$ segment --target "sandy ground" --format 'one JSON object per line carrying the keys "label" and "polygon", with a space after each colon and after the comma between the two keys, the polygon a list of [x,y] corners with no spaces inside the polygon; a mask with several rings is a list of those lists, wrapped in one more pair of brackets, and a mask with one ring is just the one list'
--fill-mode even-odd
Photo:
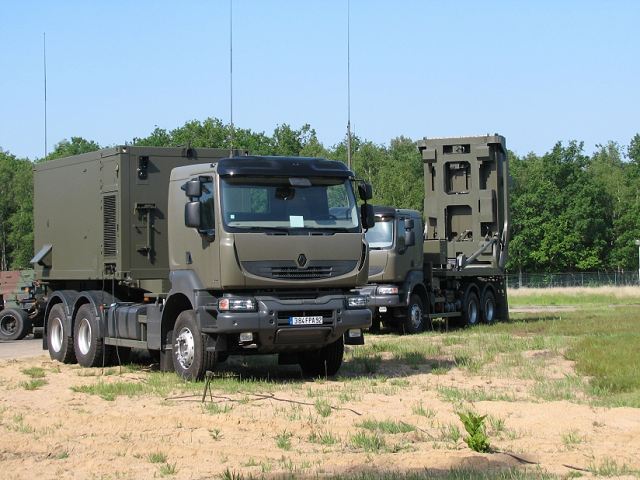
{"label": "sandy ground", "polygon": [[[109,402],[97,396],[72,391],[70,387],[117,381],[146,382],[149,374],[143,371],[102,376],[103,369],[82,369],[75,365],[62,365],[42,355],[24,360],[0,360],[0,478],[30,479],[153,478],[199,479],[216,478],[225,471],[270,477],[293,473],[297,478],[368,471],[441,472],[454,468],[495,469],[514,467],[542,470],[563,476],[580,473],[588,478],[593,474],[579,470],[612,464],[640,470],[640,409],[595,407],[565,401],[535,402],[526,394],[532,385],[526,380],[473,376],[455,368],[442,375],[384,364],[376,377],[353,377],[344,381],[304,381],[294,367],[273,367],[260,374],[274,382],[275,390],[229,393],[214,389],[206,403],[215,402],[217,413],[202,404],[198,397],[164,399],[157,396],[132,397],[120,396]],[[494,418],[488,432],[495,453],[482,454],[471,451],[463,441],[449,434],[454,425],[464,432],[455,412],[466,407]],[[417,427],[410,433],[382,434],[387,446],[383,451],[369,452],[353,445],[352,437],[360,432],[372,433],[358,426],[363,420],[398,420]],[[447,387],[511,392],[519,401],[481,401],[470,404],[444,400],[437,389]],[[549,377],[560,377],[573,372],[573,365],[561,357],[545,351],[526,352],[531,358],[544,356]],[[47,384],[35,390],[26,390],[23,383],[30,379],[22,370],[33,366],[45,369]],[[315,435],[330,433],[337,441],[333,444],[321,444],[310,439]],[[323,416],[314,404],[319,401],[336,407]],[[152,463],[148,454],[159,451],[165,455],[164,463]],[[289,437],[290,449],[278,444],[277,436]],[[230,368],[231,374],[243,374],[241,366]]]}

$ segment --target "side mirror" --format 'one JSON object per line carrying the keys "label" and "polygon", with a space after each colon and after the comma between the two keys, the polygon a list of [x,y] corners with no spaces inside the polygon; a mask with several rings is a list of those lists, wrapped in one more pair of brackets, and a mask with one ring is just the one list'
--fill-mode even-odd
{"label": "side mirror", "polygon": [[200,208],[200,202],[196,201],[192,201],[185,204],[185,226],[191,228],[195,228],[199,229],[201,225]]}
{"label": "side mirror", "polygon": [[363,204],[361,207],[361,213],[362,225],[364,229],[368,229],[375,226],[375,216],[374,212],[373,205],[367,204]]}
{"label": "side mirror", "polygon": [[415,232],[413,231],[405,231],[404,237],[405,243],[405,247],[415,246],[415,240],[416,242],[415,236]]}
{"label": "side mirror", "polygon": [[404,220],[404,224],[405,230],[410,230],[414,229],[414,220],[410,218],[408,218]]}
{"label": "side mirror", "polygon": [[202,194],[202,185],[199,179],[194,179],[186,182],[185,187],[185,192],[186,196],[192,198],[194,197],[199,198]]}
{"label": "side mirror", "polygon": [[372,188],[371,184],[367,183],[359,183],[358,186],[358,190],[359,196],[362,200],[366,201],[371,199],[373,195],[372,192]]}

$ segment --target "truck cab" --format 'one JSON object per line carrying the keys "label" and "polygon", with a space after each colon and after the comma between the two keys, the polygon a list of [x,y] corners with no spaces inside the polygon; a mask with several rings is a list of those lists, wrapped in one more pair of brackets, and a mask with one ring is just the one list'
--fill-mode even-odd
{"label": "truck cab", "polygon": [[373,330],[379,329],[381,322],[400,329],[405,332],[415,333],[423,329],[422,319],[427,301],[426,291],[423,287],[422,242],[422,219],[419,211],[374,205],[375,225],[366,232],[365,236],[369,244],[369,284],[360,291],[369,297],[369,304],[373,314],[372,325]]}

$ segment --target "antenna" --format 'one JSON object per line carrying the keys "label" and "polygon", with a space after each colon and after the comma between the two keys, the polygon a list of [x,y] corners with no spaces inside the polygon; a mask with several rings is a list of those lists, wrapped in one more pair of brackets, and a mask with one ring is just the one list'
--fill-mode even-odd
{"label": "antenna", "polygon": [[43,56],[44,78],[44,158],[46,158],[48,154],[47,131],[47,75],[46,52],[46,32],[43,32]]}
{"label": "antenna", "polygon": [[234,138],[233,106],[233,0],[229,0],[230,14],[230,34],[229,43],[230,53],[229,57],[230,81],[230,156],[233,156]]}
{"label": "antenna", "polygon": [[350,0],[347,0],[347,112],[348,116],[347,129],[347,164],[349,169],[351,169],[352,161],[351,157],[352,151],[352,143],[350,115]]}

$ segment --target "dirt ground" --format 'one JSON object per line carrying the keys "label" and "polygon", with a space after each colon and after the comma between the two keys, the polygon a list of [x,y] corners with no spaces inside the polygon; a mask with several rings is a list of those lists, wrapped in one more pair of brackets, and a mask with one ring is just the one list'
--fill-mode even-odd
{"label": "dirt ground", "polygon": [[[249,383],[235,392],[215,388],[203,406],[196,391],[168,394],[177,398],[119,396],[112,402],[71,388],[101,382],[146,382],[150,374],[144,371],[122,372],[58,364],[43,355],[22,360],[0,360],[0,478],[30,479],[155,478],[195,479],[218,478],[225,472],[270,477],[293,473],[297,477],[345,475],[366,471],[425,472],[439,473],[454,469],[496,470],[513,467],[546,472],[565,477],[581,475],[591,478],[594,470],[620,472],[620,465],[640,471],[640,409],[595,407],[566,401],[536,402],[525,394],[531,386],[526,380],[474,376],[455,367],[438,376],[423,369],[396,371],[384,366],[374,377],[354,377],[339,381],[302,381],[296,367],[272,367],[262,376],[271,380],[271,388],[261,392]],[[470,409],[490,416],[489,437],[494,453],[483,454],[472,452],[454,430],[465,433],[455,411]],[[448,387],[508,391],[521,400],[460,402],[444,398],[441,392]],[[543,351],[527,352],[533,357],[546,356],[548,376],[559,377],[572,372],[573,365],[560,356]],[[365,420],[404,422],[415,428],[406,433],[375,433],[361,426]],[[47,383],[34,391],[24,388],[29,378],[23,370],[35,366],[44,369]],[[368,446],[353,439],[359,435],[384,441],[384,445]],[[239,365],[231,374],[243,372]]]}

